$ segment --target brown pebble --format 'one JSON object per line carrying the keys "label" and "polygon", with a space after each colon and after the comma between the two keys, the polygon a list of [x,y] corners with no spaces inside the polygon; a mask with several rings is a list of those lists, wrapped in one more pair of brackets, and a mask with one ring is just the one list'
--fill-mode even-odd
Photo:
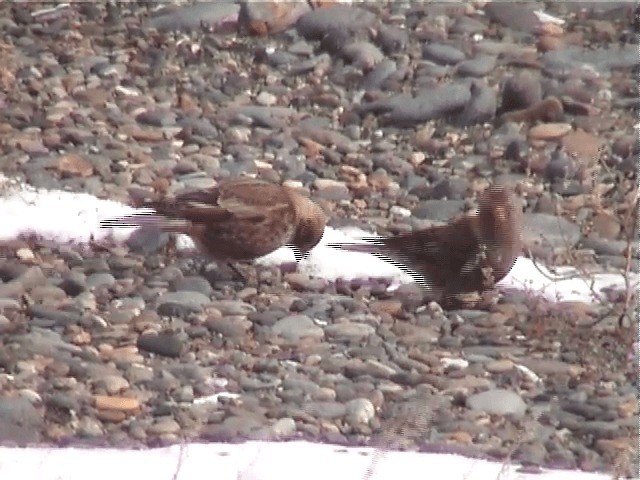
{"label": "brown pebble", "polygon": [[418,129],[413,138],[413,146],[419,149],[424,149],[428,146],[429,142],[432,138],[435,131],[432,127],[426,127]]}
{"label": "brown pebble", "polygon": [[589,103],[580,101],[566,95],[561,98],[563,106],[565,112],[571,115],[590,116],[595,116],[601,114],[601,109]]}
{"label": "brown pebble", "polygon": [[65,426],[59,425],[54,423],[47,426],[46,429],[46,435],[50,440],[54,440],[56,441],[65,438],[69,437],[70,435],[69,429]]}
{"label": "brown pebble", "polygon": [[542,100],[542,90],[539,77],[529,72],[525,71],[523,73],[507,78],[502,88],[501,95],[501,101],[500,112],[508,112],[530,108],[538,103]]}
{"label": "brown pebble", "polygon": [[561,139],[560,143],[566,152],[589,165],[595,164],[599,157],[601,148],[604,146],[605,142],[603,139],[593,134],[578,129],[570,132]]}
{"label": "brown pebble", "polygon": [[536,125],[529,130],[528,135],[531,140],[555,140],[565,135],[570,132],[572,128],[570,124],[566,123],[546,123],[544,124]]}
{"label": "brown pebble", "polygon": [[238,18],[238,27],[243,30],[247,31],[250,35],[261,36],[265,36],[281,32],[292,26],[298,19],[302,15],[310,10],[308,4],[301,2],[242,2]]}
{"label": "brown pebble", "polygon": [[127,417],[125,413],[121,411],[109,410],[105,410],[96,412],[96,418],[103,422],[115,423],[119,423],[125,420]]}
{"label": "brown pebble", "polygon": [[375,191],[382,191],[387,189],[392,182],[392,178],[383,170],[378,170],[368,175],[368,182]]}
{"label": "brown pebble", "polygon": [[547,35],[556,37],[560,36],[564,33],[564,29],[559,25],[552,23],[543,23],[536,28],[536,33],[540,35]]}
{"label": "brown pebble", "polygon": [[633,449],[633,441],[631,438],[623,437],[613,439],[601,438],[597,439],[594,446],[596,451],[597,451],[602,455],[610,456],[614,456],[618,454],[622,451],[628,452]]}
{"label": "brown pebble", "polygon": [[136,410],[141,406],[138,400],[134,398],[113,396],[95,395],[93,398],[95,407],[99,410],[110,410],[124,412],[132,412]]}
{"label": "brown pebble", "polygon": [[505,373],[514,370],[514,364],[511,360],[507,359],[499,359],[486,363],[485,368],[488,372],[498,374]]}
{"label": "brown pebble", "polygon": [[186,112],[195,112],[199,110],[198,103],[193,97],[188,94],[183,92],[179,97],[179,108]]}
{"label": "brown pebble", "polygon": [[320,8],[324,8],[331,7],[337,4],[337,0],[309,0],[309,4],[315,9]]}
{"label": "brown pebble", "polygon": [[50,130],[43,134],[42,139],[43,145],[50,149],[54,149],[61,146],[61,137],[59,133]]}
{"label": "brown pebble", "polygon": [[369,306],[371,311],[374,313],[386,313],[393,316],[399,315],[402,311],[402,302],[395,300],[382,300],[371,302]]}
{"label": "brown pebble", "polygon": [[502,115],[499,119],[499,125],[508,122],[522,122],[533,123],[537,121],[545,122],[556,121],[562,118],[564,112],[562,102],[555,97],[550,96],[530,107],[525,109],[508,112]]}
{"label": "brown pebble", "polygon": [[93,168],[92,164],[81,156],[76,154],[67,154],[59,157],[56,168],[64,176],[80,176],[84,178],[91,176],[93,173]]}
{"label": "brown pebble", "polygon": [[153,129],[147,128],[143,128],[133,125],[128,125],[121,128],[119,133],[123,133],[127,135],[133,139],[138,141],[149,142],[160,142],[165,140],[164,133],[160,130]]}
{"label": "brown pebble", "polygon": [[93,107],[104,107],[105,103],[110,100],[110,96],[108,91],[102,88],[88,88],[90,89],[79,90],[72,95],[81,103],[86,103]]}
{"label": "brown pebble", "polygon": [[302,145],[304,154],[308,159],[316,157],[320,155],[325,148],[323,145],[310,139],[307,137],[302,136],[298,138],[298,142]]}
{"label": "brown pebble", "polygon": [[617,406],[617,412],[619,417],[624,418],[629,418],[638,413],[638,403],[636,399],[632,399],[625,402],[621,403]]}
{"label": "brown pebble", "polygon": [[598,234],[599,237],[611,240],[618,238],[621,228],[620,221],[612,214],[605,212],[601,212],[594,216],[592,223],[592,231]]}
{"label": "brown pebble", "polygon": [[473,443],[473,439],[471,435],[467,432],[463,431],[457,431],[449,434],[448,439],[458,444],[465,445],[470,445]]}
{"label": "brown pebble", "polygon": [[550,51],[555,51],[560,49],[564,47],[564,40],[560,37],[549,35],[543,35],[539,37],[536,45],[539,52],[544,53]]}
{"label": "brown pebble", "polygon": [[91,343],[92,339],[92,337],[90,333],[85,331],[83,331],[73,336],[72,341],[73,344],[78,345],[87,345]]}

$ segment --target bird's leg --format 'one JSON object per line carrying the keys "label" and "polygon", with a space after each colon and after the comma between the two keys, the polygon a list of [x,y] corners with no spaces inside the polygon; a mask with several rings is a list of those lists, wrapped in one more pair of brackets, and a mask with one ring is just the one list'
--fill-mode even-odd
{"label": "bird's leg", "polygon": [[491,264],[487,256],[486,246],[482,245],[479,255],[481,260],[479,262],[481,271],[483,278],[483,289],[488,290],[493,289],[495,285],[495,278]]}
{"label": "bird's leg", "polygon": [[176,239],[175,235],[169,235],[168,241],[167,242],[165,246],[165,255],[167,258],[171,258],[176,256],[178,252],[177,247]]}
{"label": "bird's leg", "polygon": [[228,262],[227,264],[232,271],[236,277],[238,279],[244,283],[246,285],[248,282],[247,278],[243,275],[240,271],[232,262]]}

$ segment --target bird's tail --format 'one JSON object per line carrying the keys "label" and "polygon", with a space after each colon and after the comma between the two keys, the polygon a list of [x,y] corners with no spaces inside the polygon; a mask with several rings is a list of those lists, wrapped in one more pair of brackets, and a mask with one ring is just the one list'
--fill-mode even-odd
{"label": "bird's tail", "polygon": [[427,249],[433,249],[434,239],[428,236],[411,233],[403,233],[389,237],[366,237],[359,239],[367,243],[352,243],[348,242],[340,243],[331,243],[327,245],[331,247],[348,251],[388,256],[394,258],[400,258],[404,259],[408,256],[410,258],[416,254]]}
{"label": "bird's tail", "polygon": [[[423,275],[412,269],[413,262],[411,255],[407,255],[402,249],[407,242],[403,235],[394,237],[371,237],[361,238],[367,243],[331,243],[327,244],[329,247],[351,252],[364,253],[372,255],[383,261],[391,264],[398,268],[413,278],[416,283],[420,285],[426,285]],[[427,288],[432,292],[433,288],[431,285]]]}
{"label": "bird's tail", "polygon": [[191,223],[185,220],[168,218],[160,214],[153,212],[142,212],[115,218],[105,219],[100,221],[100,228],[138,227],[148,229],[156,229],[161,231],[179,233],[186,233]]}
{"label": "bird's tail", "polygon": [[384,243],[381,238],[370,237],[360,239],[367,243],[354,243],[344,242],[328,243],[327,246],[333,248],[353,252],[373,254],[384,252]]}

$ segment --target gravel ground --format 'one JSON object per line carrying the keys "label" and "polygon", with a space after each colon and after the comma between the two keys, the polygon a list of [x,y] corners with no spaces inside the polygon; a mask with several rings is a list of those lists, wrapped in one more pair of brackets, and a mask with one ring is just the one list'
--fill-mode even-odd
{"label": "gravel ground", "polygon": [[[150,2],[118,7],[87,3],[51,9],[35,2],[0,5],[0,172],[41,188],[79,191],[124,202],[154,191],[173,192],[244,172],[275,182],[298,180],[331,216],[331,226],[362,225],[381,233],[400,232],[445,219],[465,209],[491,179],[515,184],[525,206],[526,241],[532,255],[549,263],[635,269],[636,157],[638,47],[633,4],[620,2],[428,4],[395,2],[349,6],[319,2],[179,5],[161,11]],[[191,440],[306,439],[392,448],[453,451],[538,465],[631,474],[637,473],[638,377],[631,346],[637,336],[631,299],[621,294],[598,306],[568,301],[555,306],[515,292],[482,309],[443,311],[437,304],[423,305],[411,285],[390,293],[371,284],[328,282],[272,267],[252,268],[248,285],[240,284],[223,268],[200,269],[192,257],[168,254],[161,240],[145,249],[121,246],[90,252],[40,241],[17,241],[3,246],[0,261],[0,443],[9,444],[159,445]],[[566,22],[540,22],[534,11],[540,8]]]}

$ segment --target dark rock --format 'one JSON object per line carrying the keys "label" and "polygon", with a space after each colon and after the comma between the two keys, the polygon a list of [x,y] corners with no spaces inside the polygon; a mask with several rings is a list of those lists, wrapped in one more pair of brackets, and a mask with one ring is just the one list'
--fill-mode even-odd
{"label": "dark rock", "polygon": [[542,89],[540,80],[529,73],[525,72],[508,78],[504,83],[502,90],[500,112],[508,112],[514,110],[524,109],[534,105],[542,100]]}
{"label": "dark rock", "polygon": [[153,28],[161,31],[184,30],[188,31],[201,28],[204,23],[215,30],[225,26],[225,23],[231,23],[235,26],[240,7],[239,5],[225,2],[207,2],[190,5],[184,5],[167,7],[161,10],[144,25],[148,28]]}
{"label": "dark rock", "polygon": [[393,26],[389,26],[382,24],[378,26],[377,34],[375,40],[385,54],[389,55],[391,54],[400,52],[404,50],[408,42],[408,35],[406,30]]}
{"label": "dark rock", "polygon": [[550,159],[545,169],[544,175],[546,179],[552,182],[573,177],[575,174],[576,170],[573,160],[562,150],[556,150],[550,155]]}
{"label": "dark rock", "polygon": [[490,2],[484,6],[484,12],[488,18],[495,22],[520,32],[527,33],[532,33],[541,23],[533,11],[538,10],[543,10],[544,8],[540,3],[534,2],[520,3],[498,2]]}
{"label": "dark rock", "polygon": [[371,90],[378,89],[389,76],[396,71],[396,62],[389,59],[384,59],[376,65],[363,79],[362,84],[362,88],[366,90]]}
{"label": "dark rock", "polygon": [[451,45],[431,43],[424,46],[422,53],[424,59],[430,60],[440,65],[453,65],[462,61],[466,58],[464,53]]}
{"label": "dark rock", "polygon": [[473,82],[470,89],[471,94],[471,98],[457,119],[458,123],[463,126],[492,121],[495,116],[497,105],[497,97],[495,91],[490,87],[478,82]]}
{"label": "dark rock", "polygon": [[179,357],[183,347],[183,343],[175,333],[165,332],[166,333],[155,334],[153,333],[143,334],[138,338],[137,345],[138,348],[145,351],[168,357]]}
{"label": "dark rock", "polygon": [[455,71],[460,76],[483,77],[491,73],[496,65],[496,57],[491,55],[477,55],[476,57],[468,60],[465,60],[456,65]]}
{"label": "dark rock", "polygon": [[453,113],[457,110],[462,109],[470,99],[471,94],[468,86],[459,84],[451,84],[424,91],[415,97],[404,94],[398,95],[385,100],[364,105],[360,108],[365,112],[370,111],[384,114],[381,120],[387,126],[409,126]]}
{"label": "dark rock", "polygon": [[460,213],[463,209],[465,204],[463,200],[426,200],[419,203],[417,207],[412,210],[412,215],[421,219],[428,219],[441,222],[445,222],[455,215]]}
{"label": "dark rock", "polygon": [[327,34],[335,30],[340,30],[352,32],[356,32],[371,26],[376,20],[376,15],[369,11],[358,7],[342,5],[313,10],[301,16],[296,23],[296,27],[299,34],[307,40],[320,40]]}

